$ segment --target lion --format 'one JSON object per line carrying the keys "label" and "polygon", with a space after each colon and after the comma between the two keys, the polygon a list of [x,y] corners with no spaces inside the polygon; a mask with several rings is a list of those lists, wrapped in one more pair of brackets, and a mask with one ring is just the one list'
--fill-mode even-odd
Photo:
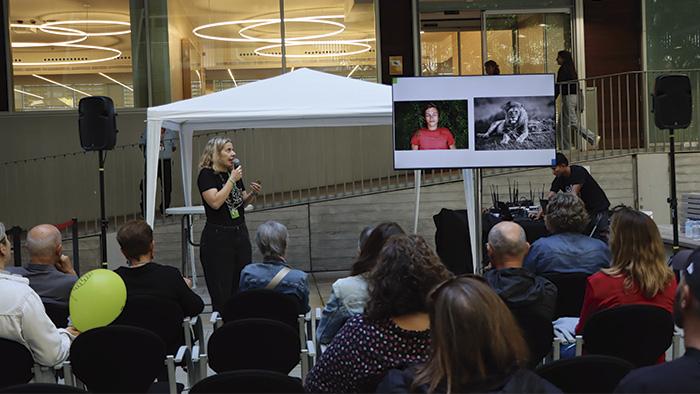
{"label": "lion", "polygon": [[529,134],[529,129],[528,125],[529,119],[527,111],[521,103],[513,101],[508,101],[502,107],[506,117],[502,120],[498,120],[493,122],[486,133],[477,134],[482,138],[489,138],[491,134],[496,133],[503,136],[500,144],[508,144],[513,138],[519,143],[525,142]]}

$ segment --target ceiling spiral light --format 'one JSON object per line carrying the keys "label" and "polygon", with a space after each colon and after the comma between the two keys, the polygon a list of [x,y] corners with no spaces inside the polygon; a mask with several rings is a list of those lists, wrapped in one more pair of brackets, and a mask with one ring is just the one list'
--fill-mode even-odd
{"label": "ceiling spiral light", "polygon": [[129,22],[120,21],[98,20],[68,20],[64,21],[59,21],[47,22],[39,26],[39,29],[45,33],[59,35],[66,35],[70,36],[79,34],[61,31],[66,28],[58,28],[65,25],[111,25],[126,26],[130,28],[125,30],[113,31],[98,33],[88,33],[81,31],[81,35],[85,33],[88,37],[105,36],[110,36],[128,34],[131,32]]}
{"label": "ceiling spiral light", "polygon": [[[11,48],[43,47],[69,45],[85,41],[88,37],[87,33],[79,30],[70,28],[62,27],[54,27],[54,29],[61,30],[72,35],[80,36],[79,38],[65,41],[53,42],[11,42]],[[10,28],[36,29],[40,27],[35,25],[15,24],[10,24]]]}
{"label": "ceiling spiral light", "polygon": [[[282,47],[282,41],[281,37],[265,38],[251,35],[249,31],[260,27],[283,23],[280,18],[272,19],[251,19],[219,22],[202,25],[192,29],[193,34],[201,38],[219,41],[253,43],[272,43],[253,49],[254,53],[260,56],[281,58],[283,54],[269,50]],[[284,23],[313,23],[334,26],[338,28],[331,32],[294,37],[285,37],[285,47],[295,47],[313,45],[329,45],[353,47],[358,49],[347,51],[332,50],[321,53],[285,54],[289,58],[312,58],[350,56],[370,51],[372,46],[367,43],[375,41],[375,39],[355,39],[318,41],[318,39],[331,37],[342,33],[347,29],[343,23],[329,20],[330,19],[343,19],[345,15],[324,15],[320,16],[289,18],[285,18]],[[243,25],[238,32],[239,37],[227,37],[219,35],[205,34],[203,30],[219,27]]]}
{"label": "ceiling spiral light", "polygon": [[64,25],[73,25],[77,24],[92,25],[111,25],[130,26],[129,22],[101,20],[68,20],[64,21],[59,21],[47,22],[41,25],[10,24],[11,28],[37,29],[42,32],[53,35],[68,36],[74,36],[79,37],[71,40],[52,42],[12,42],[11,47],[16,48],[55,47],[72,48],[82,50],[95,50],[112,53],[103,57],[92,59],[75,59],[69,60],[59,57],[57,61],[47,60],[39,62],[13,62],[13,66],[59,66],[85,64],[104,62],[116,59],[122,55],[122,51],[117,49],[103,46],[93,45],[77,44],[86,40],[90,37],[103,36],[110,36],[126,34],[130,33],[131,30],[113,31],[98,33],[90,33],[74,28],[65,27]]}

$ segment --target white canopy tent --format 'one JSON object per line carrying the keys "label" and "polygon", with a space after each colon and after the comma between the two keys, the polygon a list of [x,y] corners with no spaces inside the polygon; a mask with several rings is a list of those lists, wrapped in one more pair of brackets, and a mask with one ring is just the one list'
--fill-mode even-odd
{"label": "white canopy tent", "polygon": [[[192,206],[192,145],[194,132],[240,128],[282,128],[392,125],[392,90],[390,86],[342,77],[302,68],[286,74],[219,92],[148,109],[147,122],[146,221],[154,227],[158,156],[162,127],[179,131],[181,163],[185,206]],[[471,232],[475,234],[474,182],[470,170],[465,174],[465,189]],[[472,251],[477,255],[476,237],[472,237]]]}

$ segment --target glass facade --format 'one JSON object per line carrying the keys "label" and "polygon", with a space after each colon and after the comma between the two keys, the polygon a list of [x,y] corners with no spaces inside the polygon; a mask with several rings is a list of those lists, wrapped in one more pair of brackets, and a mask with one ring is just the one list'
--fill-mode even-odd
{"label": "glass facade", "polygon": [[321,1],[297,0],[285,0],[281,11],[279,0],[258,0],[253,3],[243,0],[228,0],[192,2],[182,0],[168,0],[171,78],[174,100],[222,90],[277,75],[301,67],[305,67],[339,75],[376,81],[376,61],[374,9],[372,1],[325,0]]}
{"label": "glass facade", "polygon": [[371,81],[377,81],[374,5],[372,0],[285,0],[281,10],[279,0],[258,0],[253,2],[242,0],[153,0],[145,2],[131,0],[91,1],[84,2],[7,0],[9,7],[10,37],[13,59],[13,79],[15,91],[15,111],[75,109],[81,97],[103,95],[112,97],[117,107],[145,107],[193,97],[222,90],[278,75],[297,68],[306,67],[334,74]]}
{"label": "glass facade", "polygon": [[695,69],[700,68],[700,16],[700,3],[696,0],[645,0],[646,14],[647,65],[649,70],[682,69]]}
{"label": "glass facade", "polygon": [[78,6],[63,2],[43,1],[9,0],[9,26],[12,57],[15,109],[19,111],[70,109],[76,108],[80,98],[92,95],[106,95],[112,97],[118,107],[132,107],[134,103],[132,82],[131,38],[129,0],[113,0],[100,7],[92,7],[88,2]]}

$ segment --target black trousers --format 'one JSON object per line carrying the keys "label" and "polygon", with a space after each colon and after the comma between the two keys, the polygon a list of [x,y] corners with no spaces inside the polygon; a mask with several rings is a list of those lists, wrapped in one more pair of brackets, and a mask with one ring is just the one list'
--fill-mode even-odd
{"label": "black trousers", "polygon": [[204,271],[207,286],[212,302],[213,311],[221,311],[224,305],[232,295],[236,293],[239,287],[240,274],[244,266],[250,262],[252,257],[252,250],[247,227],[245,223],[234,227],[225,227],[207,223],[202,232],[200,248],[200,257]]}

